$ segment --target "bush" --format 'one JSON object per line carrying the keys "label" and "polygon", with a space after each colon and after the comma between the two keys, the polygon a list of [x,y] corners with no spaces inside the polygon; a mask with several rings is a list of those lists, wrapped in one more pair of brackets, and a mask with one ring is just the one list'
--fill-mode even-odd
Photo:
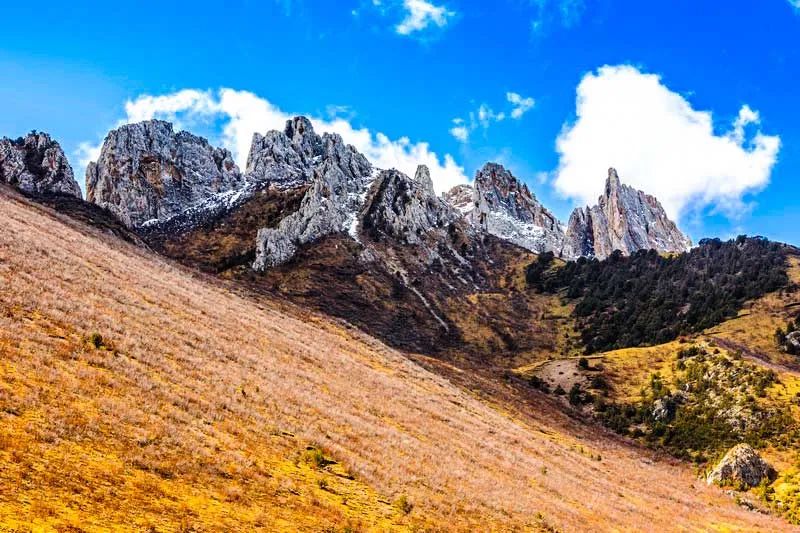
{"label": "bush", "polygon": [[90,345],[96,349],[100,349],[105,347],[104,339],[101,334],[95,332],[90,334],[87,341]]}
{"label": "bush", "polygon": [[576,406],[581,405],[583,399],[582,392],[580,387],[576,382],[570,390],[568,397],[570,405]]}
{"label": "bush", "polygon": [[398,509],[404,514],[406,515],[410,514],[413,509],[413,504],[409,500],[406,495],[402,494],[394,501],[394,506]]}

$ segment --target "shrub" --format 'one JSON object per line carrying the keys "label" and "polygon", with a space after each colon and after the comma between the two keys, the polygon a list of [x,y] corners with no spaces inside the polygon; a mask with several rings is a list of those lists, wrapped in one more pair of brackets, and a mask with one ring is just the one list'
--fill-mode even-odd
{"label": "shrub", "polygon": [[410,514],[413,509],[413,504],[409,500],[406,495],[402,494],[394,501],[394,506],[398,509],[404,514],[406,515]]}

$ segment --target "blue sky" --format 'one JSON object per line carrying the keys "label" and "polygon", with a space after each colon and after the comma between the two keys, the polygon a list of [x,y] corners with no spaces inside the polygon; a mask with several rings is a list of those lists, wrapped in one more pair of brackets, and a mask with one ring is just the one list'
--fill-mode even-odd
{"label": "blue sky", "polygon": [[800,244],[800,194],[796,193],[800,159],[800,110],[796,77],[800,69],[800,10],[788,0],[712,1],[645,2],[629,0],[498,0],[492,3],[462,0],[280,0],[167,3],[147,1],[100,5],[78,0],[68,3],[42,1],[35,5],[17,2],[4,6],[4,19],[13,21],[0,36],[0,135],[18,136],[34,128],[50,132],[62,143],[77,171],[110,128],[124,121],[157,116],[169,119],[242,153],[252,130],[272,130],[288,113],[315,116],[320,127],[338,131],[372,157],[405,170],[418,160],[432,165],[439,188],[470,177],[486,160],[497,160],[511,167],[564,222],[573,207],[599,195],[609,165],[617,167],[623,180],[659,196],[693,238],[749,233]]}

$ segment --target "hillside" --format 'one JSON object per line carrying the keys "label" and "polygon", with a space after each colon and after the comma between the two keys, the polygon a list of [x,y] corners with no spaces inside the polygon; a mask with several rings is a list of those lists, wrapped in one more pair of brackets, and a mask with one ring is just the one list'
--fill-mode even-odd
{"label": "hillside", "polygon": [[[741,238],[728,242],[710,241],[682,257],[666,258],[650,253],[604,263],[579,262],[562,269],[552,269],[546,257],[528,268],[528,279],[541,289],[556,287],[561,279],[571,284],[562,293],[581,317],[584,339],[598,347],[607,339],[625,347],[583,356],[584,348],[576,342],[562,356],[516,368],[515,373],[539,388],[622,434],[708,469],[732,446],[743,441],[753,446],[777,469],[777,479],[738,496],[752,504],[773,509],[796,524],[800,522],[800,481],[797,452],[800,438],[800,360],[779,341],[796,321],[800,295],[800,258],[796,249],[758,239]],[[695,288],[691,298],[674,300],[669,294],[670,283],[679,288],[688,282]],[[665,330],[667,338],[686,333],[668,342],[654,343]],[[659,269],[673,270],[666,277]],[[676,304],[683,312],[673,312]]]}
{"label": "hillside", "polygon": [[511,408],[499,395],[490,403],[417,365],[403,355],[350,328],[270,299],[241,295],[220,282],[189,271],[3,190],[0,194],[0,397],[0,521],[7,528],[31,526],[46,529],[250,530],[256,528],[276,530],[495,529],[697,529],[775,531],[786,527],[782,521],[741,508],[722,492],[697,481],[690,467],[659,458],[614,436],[561,415],[546,396],[531,393],[531,409]]}

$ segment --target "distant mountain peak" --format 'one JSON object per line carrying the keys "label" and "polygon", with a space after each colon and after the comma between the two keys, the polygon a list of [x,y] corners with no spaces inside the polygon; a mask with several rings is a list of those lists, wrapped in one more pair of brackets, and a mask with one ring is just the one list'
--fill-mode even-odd
{"label": "distant mountain peak", "polygon": [[676,224],[669,219],[663,207],[656,198],[621,182],[616,170],[610,167],[604,193],[598,199],[598,203],[594,207],[578,208],[572,213],[567,229],[561,256],[567,259],[572,259],[582,256],[592,256],[602,259],[608,256],[617,249],[627,255],[642,249],[654,249],[660,252],[682,252],[691,248],[691,240],[679,230]]}
{"label": "distant mountain peak", "polygon": [[559,253],[563,243],[563,227],[556,217],[541,204],[527,186],[502,165],[490,162],[484,165],[477,173],[472,186],[460,185],[450,190],[445,196],[446,200],[459,210],[476,226],[484,231],[537,253],[548,251]]}
{"label": "distant mountain peak", "polygon": [[172,123],[158,120],[149,120],[121,126],[107,134],[97,162],[90,163],[86,172],[87,200],[111,211],[130,229],[153,221],[162,222],[180,214],[218,194],[240,188],[245,182],[228,149],[212,147],[207,140],[185,131],[174,133]]}
{"label": "distant mountain peak", "polygon": [[65,194],[79,198],[82,198],[81,190],[74,176],[73,171],[60,145],[46,133],[33,131],[24,137],[14,139],[0,138],[0,183],[7,183],[29,194]]}

